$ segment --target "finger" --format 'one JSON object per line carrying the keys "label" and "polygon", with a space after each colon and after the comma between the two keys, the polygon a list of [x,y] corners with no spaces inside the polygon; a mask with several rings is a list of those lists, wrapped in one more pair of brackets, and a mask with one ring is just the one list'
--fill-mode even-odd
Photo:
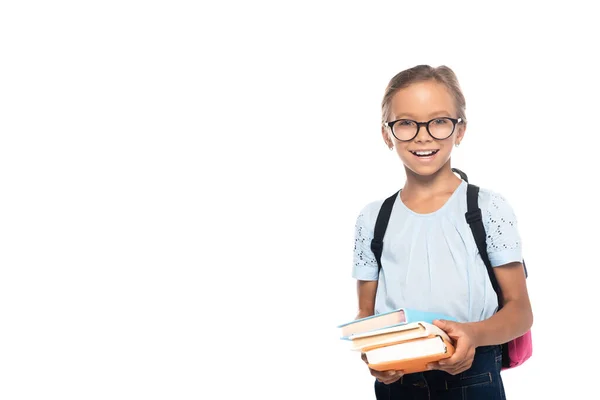
{"label": "finger", "polygon": [[398,371],[392,370],[382,371],[378,371],[370,368],[371,374],[375,377],[383,379],[386,379],[394,377],[398,375]]}
{"label": "finger", "polygon": [[441,369],[441,367],[438,362],[427,363],[427,369],[431,370],[440,369]]}
{"label": "finger", "polygon": [[448,358],[444,359],[438,361],[439,366],[442,367],[451,366],[449,367],[455,366],[460,363],[466,359],[473,358],[469,356],[469,351],[464,348],[466,347],[457,344],[454,354]]}
{"label": "finger", "polygon": [[433,324],[441,329],[445,331],[446,325],[446,320],[438,319],[437,319],[433,321]]}
{"label": "finger", "polygon": [[458,368],[453,368],[445,370],[448,373],[452,375],[457,375],[469,369],[469,368],[470,367],[462,366]]}
{"label": "finger", "polygon": [[474,348],[469,348],[468,350],[464,351],[462,347],[457,347],[457,349],[453,355],[449,358],[440,360],[439,363],[440,367],[448,366],[456,368],[460,365],[471,365],[474,358],[475,352]]}
{"label": "finger", "polygon": [[444,331],[449,334],[455,330],[456,328],[456,324],[455,322],[442,319],[438,319],[440,320],[434,320],[433,323],[435,325]]}
{"label": "finger", "polygon": [[384,380],[385,381],[379,381],[387,385],[391,384],[395,382],[396,382],[401,379],[401,376],[397,376],[399,377],[396,377]]}
{"label": "finger", "polygon": [[403,372],[401,371],[395,371],[395,375],[391,375],[378,378],[377,380],[385,384],[390,384],[397,381],[402,378],[403,374]]}
{"label": "finger", "polygon": [[402,371],[396,371],[392,370],[386,371],[376,371],[371,369],[371,375],[375,377],[379,381],[383,383],[387,383],[396,381],[402,377],[403,373]]}
{"label": "finger", "polygon": [[437,369],[441,371],[443,371],[452,375],[455,375],[457,372],[458,370],[459,369],[454,366],[450,367],[451,366],[439,366]]}
{"label": "finger", "polygon": [[443,370],[449,374],[454,376],[459,374],[460,372],[460,370],[452,369],[448,369],[450,370]]}
{"label": "finger", "polygon": [[471,368],[472,364],[473,363],[469,360],[465,360],[465,361],[453,366],[449,367],[442,367],[441,369],[453,375],[456,375],[465,371],[466,371]]}
{"label": "finger", "polygon": [[458,365],[464,358],[464,357],[455,353],[454,355],[446,359],[440,360],[437,365],[441,368],[452,368]]}
{"label": "finger", "polygon": [[404,375],[403,373],[398,371],[396,375],[393,377],[389,379],[388,379],[386,384],[390,384],[400,380],[403,376]]}
{"label": "finger", "polygon": [[469,360],[467,360],[463,363],[462,363],[454,368],[454,369],[456,372],[457,373],[461,373],[466,371],[470,369],[472,365],[472,362]]}

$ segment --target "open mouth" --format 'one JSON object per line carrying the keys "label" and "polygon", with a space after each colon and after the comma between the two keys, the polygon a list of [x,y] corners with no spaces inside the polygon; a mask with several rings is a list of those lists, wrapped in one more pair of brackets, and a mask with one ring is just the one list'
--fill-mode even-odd
{"label": "open mouth", "polygon": [[410,151],[412,154],[418,157],[430,157],[436,154],[439,150],[420,150],[418,151]]}

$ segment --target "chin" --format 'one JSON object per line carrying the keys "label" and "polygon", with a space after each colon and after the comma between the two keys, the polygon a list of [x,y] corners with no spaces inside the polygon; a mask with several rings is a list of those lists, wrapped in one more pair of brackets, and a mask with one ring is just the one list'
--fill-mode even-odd
{"label": "chin", "polygon": [[434,175],[443,169],[446,163],[440,164],[436,163],[431,165],[415,165],[411,163],[406,163],[405,165],[408,170],[417,175],[425,177]]}
{"label": "chin", "polygon": [[440,168],[429,167],[427,168],[421,167],[415,168],[409,167],[409,170],[413,173],[419,176],[425,177],[434,175],[441,170],[441,166]]}

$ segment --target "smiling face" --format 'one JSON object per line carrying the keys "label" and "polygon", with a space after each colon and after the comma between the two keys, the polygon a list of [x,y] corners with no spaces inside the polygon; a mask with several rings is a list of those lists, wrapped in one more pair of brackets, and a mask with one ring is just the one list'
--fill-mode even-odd
{"label": "smiling face", "polygon": [[[453,98],[445,85],[433,80],[429,80],[412,84],[397,91],[391,99],[387,122],[405,119],[421,122],[427,122],[434,119],[430,126],[432,133],[436,133],[436,128],[448,123],[452,125],[451,121],[435,119],[444,117],[458,118],[457,112]],[[407,169],[421,176],[431,176],[447,165],[454,145],[460,142],[464,136],[465,128],[464,123],[458,123],[451,136],[441,140],[433,138],[428,132],[425,125],[421,125],[417,136],[408,141],[401,141],[394,137],[390,129],[386,127],[382,128],[383,139],[389,147],[394,147],[397,153]],[[396,123],[395,129],[407,128],[412,123],[405,121],[400,121]]]}

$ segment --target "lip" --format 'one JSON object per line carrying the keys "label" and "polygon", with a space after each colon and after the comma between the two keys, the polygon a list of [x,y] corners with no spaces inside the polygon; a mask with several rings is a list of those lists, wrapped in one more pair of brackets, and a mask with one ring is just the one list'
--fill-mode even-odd
{"label": "lip", "polygon": [[[425,161],[429,161],[435,158],[438,153],[439,153],[439,149],[418,149],[420,150],[409,151],[416,159],[423,162]],[[423,151],[434,151],[433,155],[427,156],[418,156],[414,153],[418,151],[420,152]]]}
{"label": "lip", "polygon": [[410,153],[417,155],[414,153],[419,152],[426,152],[431,151],[435,152],[434,155],[438,153],[436,152],[439,152],[439,149],[419,149],[415,150],[409,150]]}

